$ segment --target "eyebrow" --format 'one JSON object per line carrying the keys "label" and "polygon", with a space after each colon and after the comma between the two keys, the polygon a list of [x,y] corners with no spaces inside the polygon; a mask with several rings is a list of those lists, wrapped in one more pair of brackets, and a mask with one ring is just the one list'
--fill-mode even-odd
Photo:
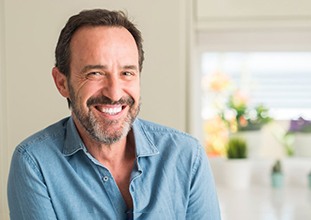
{"label": "eyebrow", "polygon": [[[105,70],[109,68],[105,65],[101,65],[97,64],[99,65],[87,65],[82,68],[81,72],[83,73],[93,69],[100,69]],[[123,69],[128,69],[138,71],[138,67],[135,65],[126,65],[121,68]]]}
{"label": "eyebrow", "polygon": [[87,65],[83,67],[81,71],[81,73],[84,73],[90,70],[95,69],[107,69],[107,66],[101,65]]}
{"label": "eyebrow", "polygon": [[122,67],[124,68],[122,69],[129,69],[138,71],[138,67],[134,65],[126,65]]}

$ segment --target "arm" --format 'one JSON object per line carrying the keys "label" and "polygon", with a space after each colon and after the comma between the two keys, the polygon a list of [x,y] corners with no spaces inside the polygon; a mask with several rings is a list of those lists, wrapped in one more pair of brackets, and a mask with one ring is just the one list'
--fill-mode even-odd
{"label": "arm", "polygon": [[190,196],[187,211],[186,219],[195,219],[216,220],[221,220],[218,200],[216,190],[212,173],[206,154],[201,146],[200,146],[198,150],[198,154],[192,171],[191,182]]}
{"label": "arm", "polygon": [[10,212],[10,216],[11,220],[40,220],[45,219],[52,220],[56,220],[57,218],[52,205],[44,180],[37,163],[35,161],[28,153],[26,150],[21,147],[17,147],[15,151],[12,158],[8,182],[8,199]]}

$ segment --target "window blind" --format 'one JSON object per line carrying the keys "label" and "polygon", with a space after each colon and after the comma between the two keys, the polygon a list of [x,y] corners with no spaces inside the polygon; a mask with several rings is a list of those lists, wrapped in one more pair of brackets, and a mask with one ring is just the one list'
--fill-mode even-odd
{"label": "window blind", "polygon": [[[311,52],[247,52],[210,52],[202,53],[202,74],[206,76],[211,75],[216,71],[220,71],[228,75],[237,87],[247,93],[249,97],[249,105],[263,104],[269,108],[274,118],[283,119],[289,119],[301,116],[307,118],[311,117]],[[202,106],[204,111],[209,106]],[[207,105],[205,102],[203,105]]]}

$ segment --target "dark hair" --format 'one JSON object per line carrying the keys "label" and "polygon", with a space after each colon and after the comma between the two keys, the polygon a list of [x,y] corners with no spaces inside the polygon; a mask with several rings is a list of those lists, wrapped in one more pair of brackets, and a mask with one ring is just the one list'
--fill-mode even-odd
{"label": "dark hair", "polygon": [[94,9],[92,10],[86,10],[82,11],[78,14],[70,17],[65,26],[62,30],[59,37],[56,48],[55,53],[56,62],[55,65],[59,70],[61,72],[68,77],[70,77],[70,63],[71,57],[70,48],[70,44],[72,37],[77,30],[82,27],[89,26],[102,26],[123,27],[127,29],[131,34],[135,40],[138,49],[139,61],[139,68],[141,72],[144,59],[144,53],[142,43],[142,38],[141,33],[129,19],[125,13],[121,11],[111,11],[104,9]]}

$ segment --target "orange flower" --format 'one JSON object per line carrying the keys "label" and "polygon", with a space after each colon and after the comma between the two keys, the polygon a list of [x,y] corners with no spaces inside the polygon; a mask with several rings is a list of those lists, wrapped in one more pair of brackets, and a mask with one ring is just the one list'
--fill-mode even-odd
{"label": "orange flower", "polygon": [[239,90],[237,90],[237,91],[233,93],[232,98],[232,100],[231,101],[233,106],[238,109],[241,108],[246,107],[246,106],[248,102],[248,98],[249,100],[248,96]]}
{"label": "orange flower", "polygon": [[224,121],[218,116],[206,121],[204,125],[204,129],[206,137],[205,136],[206,150],[209,156],[214,156],[216,155],[223,156],[225,155],[225,150],[226,144],[228,140],[228,130],[226,125]]}
{"label": "orange flower", "polygon": [[203,88],[207,88],[214,92],[221,92],[227,89],[229,86],[231,82],[229,81],[231,81],[228,75],[225,74],[220,72],[216,72],[211,75],[207,75],[203,78],[202,83]]}
{"label": "orange flower", "polygon": [[243,116],[242,115],[239,119],[239,122],[240,126],[245,127],[249,124],[248,123],[247,119]]}

